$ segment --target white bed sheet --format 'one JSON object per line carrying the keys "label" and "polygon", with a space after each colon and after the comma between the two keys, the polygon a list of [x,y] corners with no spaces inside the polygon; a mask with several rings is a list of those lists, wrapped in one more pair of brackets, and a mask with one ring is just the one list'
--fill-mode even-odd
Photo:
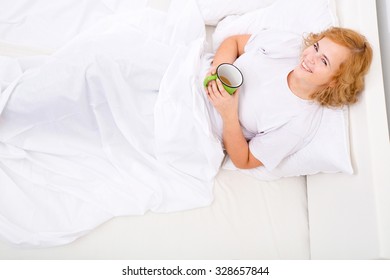
{"label": "white bed sheet", "polygon": [[11,43],[27,47],[49,51],[57,49],[65,44],[76,35],[92,26],[98,21],[103,18],[113,14],[125,13],[130,10],[135,10],[146,6],[147,0],[128,1],[116,0],[61,0],[57,1],[43,0],[17,0],[13,1],[7,0],[0,0],[0,6],[3,7],[0,17],[0,37],[2,41]]}
{"label": "white bed sheet", "polygon": [[[218,174],[214,189],[216,199],[211,206],[189,211],[167,214],[149,214],[139,217],[126,217],[116,218],[97,229],[92,233],[69,245],[56,248],[31,250],[13,248],[4,243],[0,244],[0,258],[6,259],[39,258],[73,259],[82,258],[125,258],[130,259],[145,258],[252,258],[275,259],[304,259],[309,258],[308,220],[307,213],[306,188],[305,177],[284,179],[274,182],[262,182],[246,176],[235,171],[222,171]],[[22,54],[42,53],[46,50],[40,45],[22,43],[22,49],[20,41],[11,42],[8,38],[6,45],[5,54],[13,56],[20,56],[18,60],[21,70],[29,65],[39,62],[42,56],[35,60],[31,57],[21,57]],[[15,67],[15,73],[20,70]],[[13,60],[8,61],[12,64]]]}
{"label": "white bed sheet", "polygon": [[0,128],[1,179],[3,183],[0,187],[3,194],[0,206],[3,214],[0,225],[2,237],[22,246],[53,246],[68,243],[113,216],[143,214],[149,210],[156,212],[170,212],[190,209],[207,205],[211,202],[213,180],[224,158],[221,144],[212,133],[199,77],[203,64],[200,58],[204,40],[204,27],[202,18],[193,1],[180,2],[167,15],[148,9],[141,10],[108,17],[58,50],[41,66],[27,70],[2,93],[0,107],[2,124]]}

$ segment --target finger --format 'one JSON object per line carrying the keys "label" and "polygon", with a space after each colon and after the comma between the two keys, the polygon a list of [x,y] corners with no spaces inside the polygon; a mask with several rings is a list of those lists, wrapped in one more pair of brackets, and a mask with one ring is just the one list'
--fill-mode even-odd
{"label": "finger", "polygon": [[207,88],[210,92],[212,89],[212,85],[213,81],[211,81],[207,84]]}
{"label": "finger", "polygon": [[206,74],[206,77],[213,75],[217,74],[216,73],[216,68],[215,67],[211,67]]}
{"label": "finger", "polygon": [[224,87],[223,86],[222,82],[218,79],[215,81],[217,81],[216,84],[219,91],[222,96],[226,95],[227,94],[228,94]]}
{"label": "finger", "polygon": [[235,92],[236,99],[237,97],[238,99],[238,97],[240,93],[240,88],[237,88]]}
{"label": "finger", "polygon": [[213,106],[215,105],[215,97],[216,99],[215,95],[212,90],[209,90],[209,93],[207,95],[208,99]]}
{"label": "finger", "polygon": [[209,96],[214,97],[214,95],[215,95],[211,86],[210,85],[209,92]]}
{"label": "finger", "polygon": [[214,90],[213,89],[213,81],[212,81],[208,84],[208,88],[209,94],[213,94]]}
{"label": "finger", "polygon": [[212,85],[212,89],[215,96],[215,97],[219,97],[221,96],[221,92],[219,90],[218,86],[216,82],[215,81]]}
{"label": "finger", "polygon": [[209,94],[208,93],[207,97],[211,104],[212,103],[213,105],[213,99],[211,95]]}
{"label": "finger", "polygon": [[208,96],[210,93],[210,83],[208,83],[205,88],[205,90]]}
{"label": "finger", "polygon": [[209,94],[210,98],[214,101],[212,102],[215,103],[217,99],[221,96],[215,85],[211,85],[210,87]]}

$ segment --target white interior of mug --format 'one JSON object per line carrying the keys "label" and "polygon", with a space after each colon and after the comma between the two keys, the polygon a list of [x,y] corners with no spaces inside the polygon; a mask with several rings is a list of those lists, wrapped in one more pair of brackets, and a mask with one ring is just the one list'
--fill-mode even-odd
{"label": "white interior of mug", "polygon": [[219,79],[220,79],[222,83],[230,87],[235,88],[240,87],[243,82],[243,77],[241,71],[235,66],[231,64],[225,63],[223,63],[217,67],[217,75]]}

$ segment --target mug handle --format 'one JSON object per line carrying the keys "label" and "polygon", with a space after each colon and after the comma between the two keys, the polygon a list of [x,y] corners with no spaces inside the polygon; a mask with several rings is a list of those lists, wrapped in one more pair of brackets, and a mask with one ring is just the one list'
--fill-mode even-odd
{"label": "mug handle", "polygon": [[210,76],[209,76],[205,78],[204,83],[204,87],[207,87],[208,83],[213,80],[216,80],[217,78],[217,74],[215,74]]}

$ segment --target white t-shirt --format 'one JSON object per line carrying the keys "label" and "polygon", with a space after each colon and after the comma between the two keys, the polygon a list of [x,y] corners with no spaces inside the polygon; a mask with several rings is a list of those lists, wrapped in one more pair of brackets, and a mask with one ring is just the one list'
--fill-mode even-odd
{"label": "white t-shirt", "polygon": [[[310,141],[318,127],[322,111],[321,106],[312,101],[304,100],[296,96],[289,88],[287,81],[287,76],[299,62],[299,57],[302,44],[302,37],[292,33],[272,30],[265,30],[251,36],[245,48],[245,52],[233,63],[243,72],[244,82],[240,89],[239,104],[239,118],[244,136],[249,142],[249,147],[252,154],[263,163],[266,168],[270,170],[274,168],[285,158],[302,148]],[[214,113],[217,130],[222,136],[222,121],[218,113]]]}

